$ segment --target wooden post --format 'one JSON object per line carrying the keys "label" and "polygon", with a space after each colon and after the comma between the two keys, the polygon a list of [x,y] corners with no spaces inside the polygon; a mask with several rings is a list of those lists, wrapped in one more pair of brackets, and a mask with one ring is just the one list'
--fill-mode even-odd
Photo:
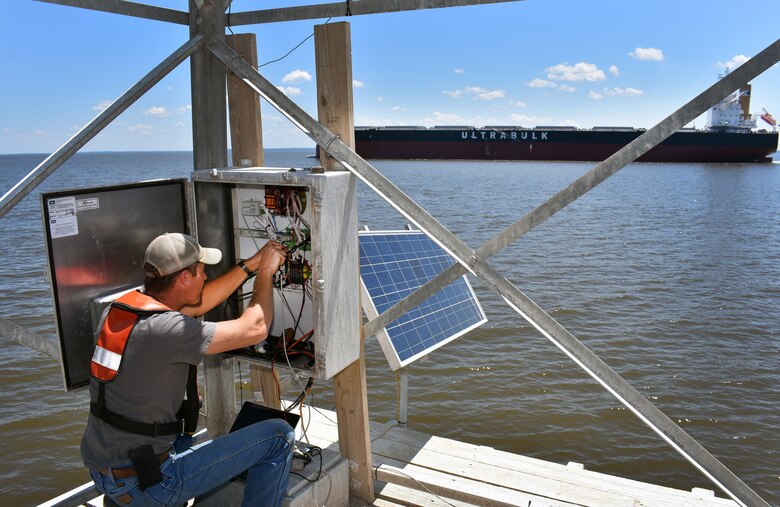
{"label": "wooden post", "polygon": [[[196,169],[204,169],[216,167],[223,167],[227,165],[227,137],[225,91],[225,74],[224,65],[204,46],[191,56],[191,74],[194,164]],[[202,34],[207,37],[218,37],[224,40],[225,20],[225,0],[190,0],[190,35]]]}
{"label": "wooden post", "polygon": [[[192,119],[193,127],[193,153],[195,170],[227,166],[227,137],[225,93],[225,66],[204,46],[191,56]],[[205,391],[205,402],[209,435],[215,437],[227,433],[235,416],[235,393],[234,370],[232,362],[227,362],[220,356],[208,356],[204,359]],[[206,36],[224,37],[225,21],[225,8],[223,0],[190,0],[190,35],[202,34]]]}
{"label": "wooden post", "polygon": [[[242,166],[242,160],[248,160],[250,166],[262,166],[264,162],[260,100],[259,95],[234,74],[229,72],[227,82],[232,155],[232,166]],[[255,364],[250,364],[250,380],[252,391],[262,393],[264,405],[276,408],[281,408],[281,398],[278,386],[278,374],[270,368]],[[255,33],[226,36],[226,42],[252,66],[257,67],[258,55]]]}
{"label": "wooden post", "polygon": [[278,372],[262,365],[250,364],[250,375],[251,387],[254,392],[261,392],[263,400],[263,405],[274,408],[281,408],[281,397]]}
{"label": "wooden post", "polygon": [[[249,160],[251,166],[260,166],[264,165],[262,130],[260,102],[260,96],[240,79],[230,72],[227,79],[232,156],[232,166],[242,166],[242,160]],[[246,34],[230,35],[226,37],[226,42],[248,62],[255,68],[258,64],[258,56],[255,33]]]}
{"label": "wooden post", "polygon": [[[334,377],[334,384],[338,422],[339,445],[341,454],[350,461],[350,496],[372,504],[374,497],[366,377],[362,334],[359,338],[361,351],[360,358]],[[319,122],[337,135],[349,146],[354,147],[354,122],[352,98],[351,47],[349,23],[343,22],[315,26],[315,44]],[[321,164],[328,170],[342,168],[321,150]]]}
{"label": "wooden post", "polygon": [[350,461],[350,496],[364,501],[370,504],[374,501],[373,469],[368,409],[365,361],[362,331],[360,342],[361,351],[360,358],[334,377],[334,382],[340,453]]}
{"label": "wooden post", "polygon": [[[346,144],[354,149],[354,123],[350,26],[347,22],[341,22],[315,26],[315,52],[317,85],[318,121],[337,136]],[[343,167],[321,149],[320,154],[321,165],[327,170],[339,170]]]}

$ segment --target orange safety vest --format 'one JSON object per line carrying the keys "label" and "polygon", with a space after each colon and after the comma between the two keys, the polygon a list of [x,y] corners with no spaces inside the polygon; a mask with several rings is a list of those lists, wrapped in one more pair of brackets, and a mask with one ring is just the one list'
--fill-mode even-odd
{"label": "orange safety vest", "polygon": [[105,407],[105,385],[115,379],[119,371],[123,355],[133,329],[141,317],[167,312],[173,310],[149,296],[138,291],[131,291],[114,301],[105,319],[98,338],[91,362],[91,376],[98,381],[98,396],[96,401],[90,404],[90,413],[96,417],[113,426],[128,432],[155,437],[161,435],[180,433],[192,434],[196,431],[200,405],[197,384],[197,368],[194,364],[189,366],[186,395],[177,415],[177,420],[166,423],[145,423],[111,411]]}
{"label": "orange safety vest", "polygon": [[153,298],[136,290],[123,295],[113,302],[102,327],[93,354],[91,365],[91,375],[96,379],[103,382],[110,382],[115,378],[121,365],[122,358],[129,339],[130,334],[141,316],[167,312],[172,310]]}

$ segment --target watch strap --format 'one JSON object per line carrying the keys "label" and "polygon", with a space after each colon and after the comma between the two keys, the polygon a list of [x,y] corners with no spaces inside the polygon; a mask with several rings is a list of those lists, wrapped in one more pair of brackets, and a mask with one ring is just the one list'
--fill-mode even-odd
{"label": "watch strap", "polygon": [[248,279],[256,275],[256,272],[250,270],[246,265],[244,260],[239,260],[237,264],[247,275]]}

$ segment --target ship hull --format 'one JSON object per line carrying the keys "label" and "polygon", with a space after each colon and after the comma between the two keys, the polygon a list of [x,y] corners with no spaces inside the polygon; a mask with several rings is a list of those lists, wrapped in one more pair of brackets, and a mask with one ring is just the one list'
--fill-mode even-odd
{"label": "ship hull", "polygon": [[[356,152],[366,159],[433,159],[561,161],[602,161],[644,133],[640,130],[565,130],[486,128],[481,129],[419,128],[412,129],[374,128],[357,128],[355,132]],[[637,160],[641,162],[692,162],[697,163],[772,162],[770,155],[777,150],[778,136],[777,132],[737,133],[698,131],[682,131],[676,133]]]}

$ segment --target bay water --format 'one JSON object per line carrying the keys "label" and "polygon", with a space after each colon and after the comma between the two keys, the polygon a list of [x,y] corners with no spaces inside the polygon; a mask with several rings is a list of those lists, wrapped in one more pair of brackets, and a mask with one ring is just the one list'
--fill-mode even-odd
{"label": "bay water", "polygon": [[[632,164],[491,258],[490,263],[774,506],[780,504],[780,256],[780,163],[768,164]],[[486,324],[410,366],[409,427],[415,430],[560,463],[579,462],[588,469],[679,488],[715,488],[710,482],[478,280],[470,279],[489,319]],[[90,480],[77,451],[89,408],[85,392],[65,393],[58,362],[0,336],[0,492],[5,506],[35,505]],[[374,161],[376,167],[474,249],[593,167],[591,163],[415,161]],[[187,178],[192,170],[191,152],[103,152],[77,154],[0,220],[0,315],[54,342],[56,335],[51,293],[44,275],[46,260],[38,192],[174,177]],[[370,417],[377,422],[397,418],[396,379],[374,338],[366,339]],[[363,185],[359,194],[359,222],[375,230],[403,228],[407,222]],[[4,193],[42,160],[45,155],[0,155],[0,188]],[[317,164],[308,150],[266,150],[267,166],[308,167]],[[313,405],[333,409],[332,384],[315,384]],[[250,397],[246,374],[239,380],[241,397]]]}

